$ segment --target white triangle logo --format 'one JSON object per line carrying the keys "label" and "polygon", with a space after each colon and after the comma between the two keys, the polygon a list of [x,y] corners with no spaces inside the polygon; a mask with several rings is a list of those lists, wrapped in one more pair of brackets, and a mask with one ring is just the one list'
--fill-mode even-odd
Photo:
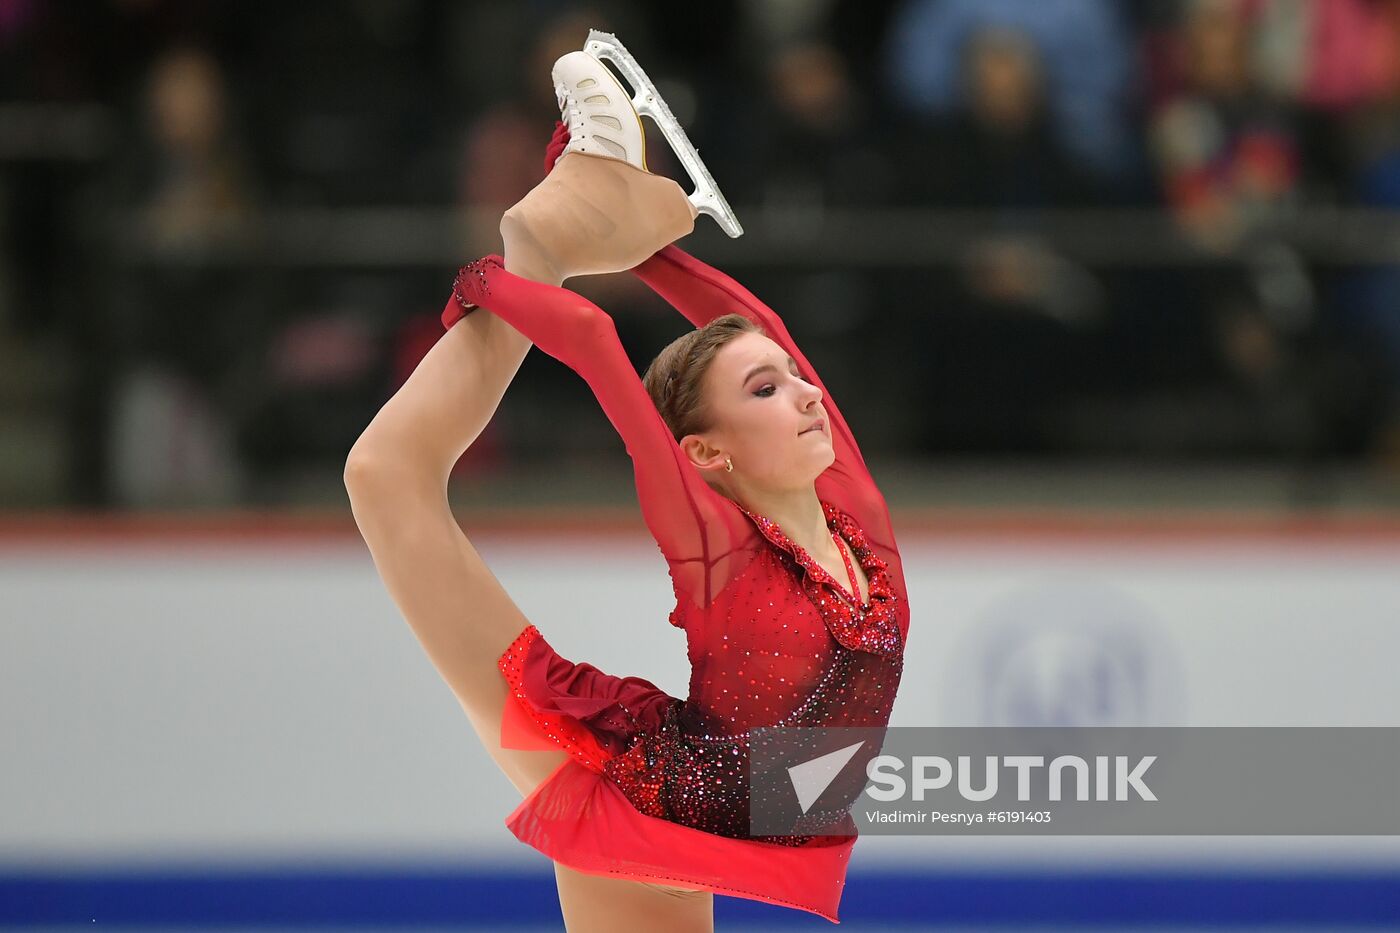
{"label": "white triangle logo", "polygon": [[789,775],[804,815],[830,785],[857,751],[866,742],[862,741],[811,760],[788,768]]}

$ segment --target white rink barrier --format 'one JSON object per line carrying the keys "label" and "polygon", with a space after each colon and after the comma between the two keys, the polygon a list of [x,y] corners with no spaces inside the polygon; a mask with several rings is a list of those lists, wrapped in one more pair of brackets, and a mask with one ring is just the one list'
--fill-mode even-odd
{"label": "white rink barrier", "polygon": [[[519,845],[502,824],[519,797],[483,752],[470,725],[389,599],[358,536],[343,533],[305,534],[0,536],[0,865],[9,870],[220,860],[253,866],[294,861],[478,860],[539,869],[543,857]],[[1012,525],[998,531],[905,529],[899,538],[912,602],[912,627],[893,725],[1078,724],[1393,726],[1400,723],[1400,534],[1138,534],[1121,530],[1058,532]],[[617,674],[642,675],[677,696],[687,685],[684,633],[665,623],[673,602],[663,559],[645,534],[471,533],[497,578],[561,654]],[[1118,868],[1355,867],[1400,871],[1400,840],[1390,837],[909,837],[862,839],[852,871],[1015,871]]]}

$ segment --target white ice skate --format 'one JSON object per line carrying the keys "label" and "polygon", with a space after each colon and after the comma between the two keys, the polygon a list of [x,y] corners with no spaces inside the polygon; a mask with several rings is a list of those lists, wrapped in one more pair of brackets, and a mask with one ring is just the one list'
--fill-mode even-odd
{"label": "white ice skate", "polygon": [[[685,132],[642,68],[614,35],[591,29],[583,50],[566,54],[556,62],[552,73],[562,115],[571,136],[564,152],[575,151],[621,159],[647,172],[645,157],[645,136],[639,116],[648,116],[657,124],[696,188],[688,197],[698,212],[711,215],[731,238],[742,235],[742,226]],[[611,61],[635,91],[630,97],[611,72],[601,61]]]}

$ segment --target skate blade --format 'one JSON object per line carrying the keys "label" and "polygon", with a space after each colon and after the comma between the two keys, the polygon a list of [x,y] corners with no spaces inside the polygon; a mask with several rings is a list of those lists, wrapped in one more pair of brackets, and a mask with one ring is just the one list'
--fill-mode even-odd
{"label": "skate blade", "polygon": [[589,33],[583,50],[595,57],[613,62],[636,92],[630,103],[638,114],[648,116],[656,123],[695,186],[695,191],[687,196],[698,212],[710,215],[732,239],[744,233],[738,219],[679,122],[644,71],[618,39],[612,34],[593,29]]}

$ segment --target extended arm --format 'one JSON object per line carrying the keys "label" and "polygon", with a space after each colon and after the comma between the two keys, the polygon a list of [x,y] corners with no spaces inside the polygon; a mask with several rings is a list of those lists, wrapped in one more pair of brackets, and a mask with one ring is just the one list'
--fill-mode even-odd
{"label": "extended arm", "polygon": [[[883,549],[887,558],[897,563],[897,552],[887,506],[871,477],[851,431],[828,390],[777,314],[731,277],[685,253],[672,243],[657,251],[632,269],[633,273],[674,306],[697,328],[726,313],[739,313],[756,322],[793,357],[798,366],[823,391],[836,457],[834,463],[815,481],[817,494],[852,514],[865,531],[872,544]],[[556,122],[554,135],[545,152],[545,172],[551,172],[570,139],[566,125]],[[453,311],[443,319],[448,324]]]}
{"label": "extended arm", "polygon": [[698,328],[727,313],[738,313],[761,325],[770,337],[791,355],[801,371],[823,391],[823,405],[830,419],[836,459],[817,481],[817,494],[851,513],[873,542],[895,549],[887,506],[871,476],[854,437],[831,394],[778,315],[733,278],[671,245],[661,250],[631,271]]}
{"label": "extended arm", "polygon": [[566,364],[585,380],[623,442],[633,463],[638,498],[645,522],[670,565],[677,590],[687,593],[698,605],[706,605],[723,586],[723,563],[736,544],[753,536],[748,518],[707,485],[682,451],[646,391],[621,344],[612,317],[596,305],[571,290],[525,279],[503,269],[497,257],[488,257],[466,268],[458,280],[467,300],[499,316],[545,352]]}

